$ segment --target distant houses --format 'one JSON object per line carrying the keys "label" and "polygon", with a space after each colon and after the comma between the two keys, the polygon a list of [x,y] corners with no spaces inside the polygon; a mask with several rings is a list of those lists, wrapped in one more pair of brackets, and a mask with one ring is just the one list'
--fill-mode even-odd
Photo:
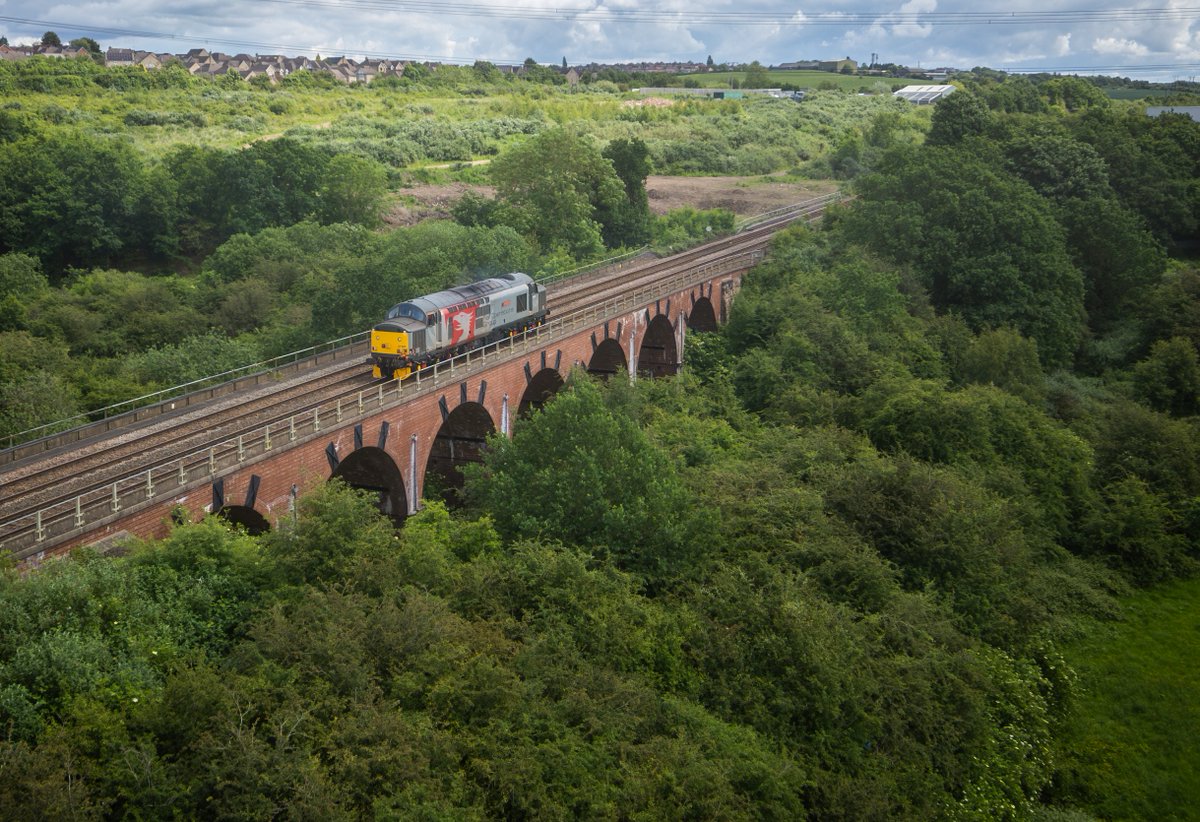
{"label": "distant houses", "polygon": [[[345,84],[367,84],[377,77],[387,75],[402,76],[405,62],[386,59],[371,59],[358,61],[345,57],[318,59],[241,53],[233,55],[198,48],[179,55],[159,55],[160,65],[168,62],[161,57],[178,62],[193,76],[216,77],[234,74],[247,81],[262,77],[273,84],[295,72],[325,73]],[[106,65],[142,65],[147,68],[154,68],[149,62],[156,56],[145,52],[110,48],[106,54]]]}
{"label": "distant houses", "polygon": [[[343,84],[367,84],[379,76],[402,75],[406,63],[398,60],[370,59],[359,61],[345,57],[318,59],[277,55],[226,54],[197,47],[181,54],[159,53],[126,48],[109,47],[103,54],[104,67],[140,67],[151,71],[173,63],[179,65],[195,76],[214,77],[235,74],[247,81],[262,77],[273,83],[297,71],[328,74]],[[43,46],[14,46],[0,45],[0,60],[21,60],[36,56],[55,58],[86,58],[92,56],[86,48]]]}
{"label": "distant houses", "polygon": [[34,56],[42,56],[55,59],[87,57],[91,54],[86,48],[76,48],[68,46],[45,46],[41,45],[23,46],[14,46],[0,45],[0,59],[11,60],[19,60]]}
{"label": "distant houses", "polygon": [[[214,78],[234,74],[247,81],[263,77],[272,84],[298,71],[329,75],[342,84],[368,84],[379,77],[402,76],[410,62],[391,59],[373,59],[357,60],[343,56],[324,58],[295,57],[239,53],[232,55],[196,47],[180,54],[158,53],[126,48],[110,47],[103,54],[104,67],[140,67],[150,70],[173,64],[180,65],[194,76]],[[18,60],[37,55],[56,57],[90,57],[88,50],[37,46],[0,47],[0,59]],[[705,70],[705,65],[697,63],[646,63],[629,65],[628,70],[684,73]],[[527,69],[525,65],[496,65],[497,70],[504,74],[525,76]],[[574,86],[581,81],[581,68],[567,68],[562,72],[568,84]],[[435,68],[438,63],[422,63],[424,67]]]}

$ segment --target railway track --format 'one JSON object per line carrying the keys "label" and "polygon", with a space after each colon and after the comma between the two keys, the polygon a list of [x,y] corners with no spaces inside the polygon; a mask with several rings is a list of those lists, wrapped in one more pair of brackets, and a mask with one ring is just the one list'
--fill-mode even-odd
{"label": "railway track", "polygon": [[548,297],[552,300],[552,312],[557,313],[569,313],[586,307],[590,301],[600,298],[618,282],[622,288],[636,289],[653,283],[666,274],[685,266],[699,268],[731,255],[751,250],[765,250],[774,234],[782,227],[800,220],[812,220],[823,214],[826,205],[838,199],[840,195],[828,195],[789,209],[781,209],[779,214],[767,215],[752,227],[739,233],[672,256],[608,272],[602,270],[547,286]]}
{"label": "railway track", "polygon": [[200,476],[215,473],[217,462],[233,451],[242,460],[243,438],[252,438],[270,448],[272,437],[295,439],[298,417],[319,429],[321,415],[362,412],[364,405],[415,392],[437,387],[439,374],[469,373],[511,349],[544,344],[544,337],[570,333],[572,328],[595,319],[671,279],[678,282],[709,267],[728,265],[729,260],[759,259],[779,225],[818,216],[830,198],[826,196],[743,232],[667,258],[585,273],[548,286],[552,313],[550,322],[531,336],[503,341],[423,371],[402,383],[373,381],[360,358],[295,376],[272,386],[219,397],[203,405],[87,441],[73,443],[0,469],[0,545],[20,560],[33,555],[49,530],[94,520],[106,507],[117,513],[131,486],[143,481],[148,499],[166,475],[177,488]]}
{"label": "railway track", "polygon": [[[329,372],[294,380],[275,391],[259,392],[249,398],[233,395],[175,417],[161,418],[149,424],[51,455],[34,463],[20,465],[4,474],[0,494],[0,523],[26,516],[61,499],[74,497],[93,489],[101,478],[107,484],[112,478],[169,465],[184,455],[207,449],[248,430],[259,429],[319,405],[328,396],[334,396],[355,388],[367,389],[374,380],[360,367],[342,365]],[[145,454],[154,454],[148,461]]]}

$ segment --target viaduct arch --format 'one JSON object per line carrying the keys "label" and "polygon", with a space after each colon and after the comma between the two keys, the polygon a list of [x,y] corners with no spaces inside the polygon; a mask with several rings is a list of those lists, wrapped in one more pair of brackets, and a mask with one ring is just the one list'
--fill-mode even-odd
{"label": "viaduct arch", "polygon": [[447,415],[434,438],[425,469],[426,497],[432,489],[449,505],[457,504],[464,481],[461,469],[464,465],[482,462],[482,453],[486,445],[486,438],[497,430],[486,408],[481,403],[469,401],[460,405]]}

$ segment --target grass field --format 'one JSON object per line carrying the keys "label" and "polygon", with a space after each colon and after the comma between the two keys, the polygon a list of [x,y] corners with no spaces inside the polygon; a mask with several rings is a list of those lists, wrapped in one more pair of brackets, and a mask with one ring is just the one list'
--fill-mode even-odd
{"label": "grass field", "polygon": [[1124,88],[1104,88],[1105,93],[1110,99],[1127,100],[1137,100],[1160,97],[1165,97],[1175,93],[1168,89],[1146,89]]}
{"label": "grass field", "polygon": [[1098,624],[1064,652],[1078,673],[1080,690],[1075,721],[1064,738],[1060,762],[1065,799],[1104,820],[1200,820],[1200,578],[1145,591],[1123,603],[1126,617],[1122,623]]}
{"label": "grass field", "polygon": [[[835,74],[831,72],[791,70],[792,71],[771,71],[769,75],[772,87],[787,84],[803,88],[833,88],[856,91],[875,91],[879,87],[887,91],[892,90],[893,85],[912,85],[929,84],[931,81],[906,78],[876,77]],[[702,87],[713,88],[730,88],[732,80],[736,79],[739,84],[744,80],[745,72],[720,72],[684,76],[698,82]]]}

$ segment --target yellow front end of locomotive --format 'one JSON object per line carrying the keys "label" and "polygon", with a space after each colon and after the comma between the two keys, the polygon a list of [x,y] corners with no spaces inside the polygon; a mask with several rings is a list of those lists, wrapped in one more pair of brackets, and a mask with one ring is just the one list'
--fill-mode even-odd
{"label": "yellow front end of locomotive", "polygon": [[373,329],[370,338],[370,346],[373,376],[380,378],[402,379],[411,373],[411,366],[408,361],[409,345],[407,332]]}

